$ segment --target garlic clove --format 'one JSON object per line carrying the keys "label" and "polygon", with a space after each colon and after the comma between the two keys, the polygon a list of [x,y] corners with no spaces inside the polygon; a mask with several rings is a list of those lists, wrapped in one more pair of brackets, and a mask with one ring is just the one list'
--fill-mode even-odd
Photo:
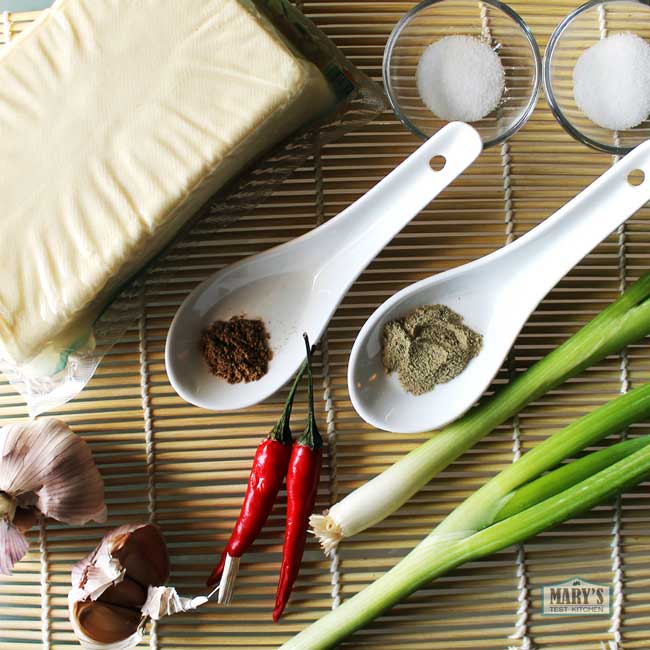
{"label": "garlic clove", "polygon": [[129,577],[145,587],[161,585],[168,579],[170,571],[170,563],[165,541],[159,529],[153,525],[144,525],[114,540],[112,547],[112,556],[118,559]]}
{"label": "garlic clove", "polygon": [[70,617],[76,635],[83,647],[95,650],[101,649],[106,650],[110,648],[114,650],[130,648],[138,644],[142,639],[142,629],[145,621],[138,610],[120,607],[112,604],[94,601],[88,602],[76,602],[70,604]]}
{"label": "garlic clove", "polygon": [[128,607],[140,610],[147,600],[147,589],[137,582],[125,576],[122,581],[111,586],[102,593],[100,598],[102,602],[117,605],[123,607]]}
{"label": "garlic clove", "polygon": [[101,522],[106,520],[103,481],[94,463],[89,446],[80,438],[61,420],[47,418],[24,423],[7,425],[0,430],[0,491],[12,497],[18,497],[18,506],[35,506],[41,513],[64,523],[81,526],[91,520]]}
{"label": "garlic clove", "polygon": [[38,523],[39,518],[38,511],[32,508],[28,508],[18,507],[14,516],[13,523],[21,532],[26,532]]}
{"label": "garlic clove", "polygon": [[208,597],[186,598],[179,596],[175,589],[162,586],[169,576],[170,564],[165,541],[159,529],[153,524],[126,525],[107,533],[95,550],[72,569],[72,589],[68,596],[70,620],[76,635],[82,646],[91,650],[127,650],[140,642],[145,624],[149,618],[157,620],[165,616],[194,609],[208,602]]}
{"label": "garlic clove", "polygon": [[[164,539],[158,528],[151,524],[133,524],[120,527],[107,533],[94,551],[76,565],[72,571],[72,589],[68,597],[70,618],[74,631],[82,646],[96,650],[125,650],[138,644],[142,637],[141,630],[148,619],[139,609],[146,602],[147,590],[151,584],[162,584],[169,576],[169,559]],[[111,624],[116,631],[110,641],[102,640],[108,638],[105,628]],[[121,625],[113,621],[113,616],[124,616],[125,620]],[[96,609],[88,606],[99,605]]]}

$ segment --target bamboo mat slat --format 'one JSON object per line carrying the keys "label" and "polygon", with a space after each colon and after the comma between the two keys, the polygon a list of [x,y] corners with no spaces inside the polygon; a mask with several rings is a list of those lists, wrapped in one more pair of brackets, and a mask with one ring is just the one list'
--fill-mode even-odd
{"label": "bamboo mat slat", "polygon": [[[106,482],[111,526],[154,516],[165,532],[173,559],[172,583],[185,594],[201,593],[204,579],[237,514],[254,448],[275,421],[286,391],[245,412],[214,414],[185,404],[174,394],[164,371],[164,339],[175,310],[191,288],[216,269],[304,233],[333,216],[367,190],[419,144],[388,111],[375,122],[323,148],[258,209],[225,231],[198,233],[182,247],[182,253],[146,280],[143,315],[107,356],[87,389],[75,400],[56,411],[90,442]],[[460,568],[407,600],[342,646],[370,650],[502,650],[509,647],[577,650],[650,648],[650,493],[646,484],[529,542]],[[529,230],[576,194],[613,162],[608,156],[587,150],[564,134],[542,98],[530,122],[510,143],[489,151],[406,228],[376,259],[349,292],[329,327],[316,368],[321,429],[329,436],[318,507],[324,507],[350,492],[425,438],[373,431],[353,411],[346,388],[346,363],[357,332],[378,304],[409,283],[488,253]],[[600,363],[534,403],[463,456],[392,517],[346,543],[330,562],[310,539],[302,573],[284,619],[276,626],[270,620],[281,548],[283,509],[279,506],[254,549],[243,562],[233,607],[222,610],[211,604],[196,614],[163,620],[145,640],[150,648],[164,650],[273,648],[389,568],[456,505],[488,477],[571,420],[633,386],[650,380],[650,345],[644,342]],[[646,206],[559,283],[527,323],[494,385],[503,384],[548,352],[616,297],[622,288],[650,266],[650,211]],[[77,647],[67,622],[66,598],[70,566],[94,546],[105,527],[70,528],[51,522],[30,534],[31,551],[11,578],[0,580],[0,646],[1,650],[68,649]],[[382,0],[304,0],[302,8],[362,70],[380,82],[383,46],[393,25],[413,3]],[[541,615],[541,586],[577,576],[611,586],[614,603],[612,616],[556,618]],[[556,24],[579,3],[566,0],[518,0],[511,3],[530,25],[542,49]],[[0,415],[4,421],[25,416],[24,406],[9,385],[0,383]],[[38,13],[2,15],[0,44],[22,32]],[[305,415],[302,404],[293,413],[296,429]],[[649,432],[649,424],[638,424],[629,435]]]}

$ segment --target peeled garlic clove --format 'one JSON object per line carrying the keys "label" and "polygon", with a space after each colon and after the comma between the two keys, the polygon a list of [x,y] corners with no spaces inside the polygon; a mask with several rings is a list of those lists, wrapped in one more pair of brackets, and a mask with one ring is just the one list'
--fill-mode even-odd
{"label": "peeled garlic clove", "polygon": [[100,599],[102,602],[109,603],[123,607],[134,608],[140,610],[145,603],[147,598],[147,589],[137,582],[125,576],[121,582],[111,586],[102,593]]}
{"label": "peeled garlic clove", "polygon": [[152,585],[156,586],[161,585],[168,579],[170,571],[170,563],[165,541],[161,533],[157,527],[152,525],[145,525],[115,539],[112,548],[112,554],[126,570],[126,575],[146,588]]}
{"label": "peeled garlic clove", "polygon": [[142,639],[142,629],[144,625],[144,619],[138,610],[119,607],[108,603],[90,601],[69,603],[70,619],[77,638],[82,646],[91,650],[126,650],[139,644]]}

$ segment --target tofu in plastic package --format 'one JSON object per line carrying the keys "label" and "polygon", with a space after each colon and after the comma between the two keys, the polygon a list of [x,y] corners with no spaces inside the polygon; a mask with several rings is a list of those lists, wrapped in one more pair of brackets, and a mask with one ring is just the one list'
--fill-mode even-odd
{"label": "tofu in plastic package", "polygon": [[369,121],[384,108],[383,94],[377,86],[355,68],[299,10],[284,0],[152,0],[99,3],[89,0],[58,0],[23,33],[0,50],[0,192],[3,198],[4,251],[0,265],[0,368],[24,398],[32,417],[72,399],[86,386],[104,355],[142,315],[146,278],[161,270],[178,245],[200,227],[217,242],[220,229],[252,210],[321,145]]}

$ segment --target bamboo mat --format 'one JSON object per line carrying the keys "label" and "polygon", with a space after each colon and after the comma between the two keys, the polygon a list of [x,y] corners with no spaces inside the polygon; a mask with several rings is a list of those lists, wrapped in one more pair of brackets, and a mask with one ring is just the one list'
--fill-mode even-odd
{"label": "bamboo mat", "polygon": [[[228,536],[240,504],[254,448],[276,419],[284,393],[244,412],[215,414],[187,405],[176,396],[166,378],[163,354],[166,332],[175,310],[190,289],[213,270],[306,232],[355,200],[416,147],[416,142],[388,111],[371,125],[324,148],[261,207],[225,232],[196,238],[146,283],[141,318],[102,363],[96,376],[81,396],[56,412],[89,441],[106,482],[111,527],[128,521],[154,519],[164,530],[173,559],[172,584],[188,595],[202,592],[204,578]],[[373,650],[426,650],[530,648],[595,649],[650,648],[650,493],[647,483],[620,498],[517,547],[463,567],[422,590],[346,643],[343,647]],[[589,151],[564,134],[542,99],[530,122],[508,145],[483,153],[478,162],[394,240],[353,287],[333,319],[322,346],[317,372],[321,387],[320,422],[329,439],[319,507],[338,500],[425,438],[376,432],[362,422],[351,407],[346,388],[346,362],[356,332],[378,304],[409,283],[488,253],[528,230],[566,202],[612,163],[608,156]],[[270,619],[280,555],[283,513],[279,507],[252,553],[245,557],[232,608],[210,605],[196,614],[161,621],[144,642],[161,650],[273,648],[389,568],[459,502],[497,470],[571,420],[633,386],[650,379],[650,346],[644,343],[607,360],[533,404],[461,458],[395,515],[344,545],[330,563],[310,540],[301,577],[282,623],[274,626]],[[0,580],[0,648],[4,650],[76,648],[68,623],[66,599],[71,565],[94,547],[104,529],[95,525],[78,530],[49,522],[31,535],[31,551],[12,577]],[[646,207],[586,259],[548,297],[527,324],[496,384],[502,384],[545,354],[616,297],[622,288],[650,266],[650,213]],[[304,1],[303,9],[359,67],[379,81],[382,50],[392,26],[413,3],[381,0]],[[554,618],[541,615],[541,586],[577,577],[612,586],[612,616]],[[532,27],[542,49],[557,22],[579,3],[556,0],[511,2]],[[24,417],[24,408],[10,386],[0,385],[0,415],[3,421]],[[36,14],[4,14],[0,42],[6,41],[26,27]],[[294,409],[297,429],[305,408]],[[649,430],[648,425],[638,425],[632,433]]]}

